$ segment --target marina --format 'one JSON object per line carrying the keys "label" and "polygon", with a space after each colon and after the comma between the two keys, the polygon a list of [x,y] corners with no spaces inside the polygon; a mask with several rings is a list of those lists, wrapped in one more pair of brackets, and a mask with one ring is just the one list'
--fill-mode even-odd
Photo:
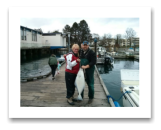
{"label": "marina", "polygon": [[[139,45],[138,38],[134,38],[136,43],[132,43],[132,37],[128,43],[131,44],[127,46],[127,41],[123,38],[121,42],[126,41],[126,46],[122,43],[118,46],[118,39],[112,39],[107,42],[112,44],[108,46],[105,42],[103,46],[99,46],[103,43],[100,44],[101,40],[98,40],[97,37],[93,37],[93,42],[89,43],[93,47],[89,47],[95,51],[96,57],[96,62],[94,76],[94,85],[95,93],[94,100],[91,105],[87,103],[88,99],[88,87],[86,83],[84,100],[80,103],[75,103],[75,105],[71,106],[67,103],[66,94],[65,71],[65,60],[63,54],[67,54],[71,50],[70,41],[70,36],[71,32],[61,33],[62,32],[43,33],[41,29],[33,29],[22,26],[20,26],[21,36],[21,74],[20,78],[21,84],[21,106],[24,107],[87,107],[134,107],[139,106],[139,96],[138,87],[135,87],[135,84],[125,89],[122,86],[122,69],[128,69],[129,72],[136,67],[139,71]],[[51,69],[48,63],[48,59],[51,54],[55,54],[58,60],[61,65],[60,74],[57,74],[55,79],[53,81],[51,74]],[[132,92],[129,94],[126,90],[131,91],[129,90],[135,91],[136,89],[136,93]],[[78,93],[77,88],[74,96],[77,97]],[[35,56],[40,59],[31,59]],[[135,94],[135,98],[131,99],[128,97],[134,97]],[[119,100],[116,100],[118,96],[120,96]],[[41,57],[42,55],[46,55],[46,57]],[[88,43],[87,40],[83,42]],[[98,47],[96,46],[98,41]],[[23,60],[27,62],[25,64]],[[119,79],[115,78],[119,76]],[[68,42],[66,41],[69,37]],[[124,66],[121,64],[124,63]],[[117,94],[114,93],[117,91]],[[133,64],[137,64],[136,66]],[[114,71],[114,75],[112,74]]]}

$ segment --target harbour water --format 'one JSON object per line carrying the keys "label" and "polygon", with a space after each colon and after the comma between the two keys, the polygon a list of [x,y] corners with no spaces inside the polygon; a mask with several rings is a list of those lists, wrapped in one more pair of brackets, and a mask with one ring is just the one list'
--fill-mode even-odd
{"label": "harbour water", "polygon": [[[42,75],[50,72],[51,70],[50,66],[48,64],[48,60],[51,54],[44,54],[42,55],[35,55],[25,56],[21,56],[21,79],[26,79],[24,78],[30,77]],[[57,53],[56,56],[58,58],[60,58],[61,54],[62,53]]]}
{"label": "harbour water", "polygon": [[[109,65],[97,65],[97,67],[102,79],[108,90],[111,96],[116,100],[120,98],[122,94],[120,90],[121,84],[121,79],[120,70],[123,69],[132,69],[132,70],[134,69],[139,70],[139,61],[134,60],[130,59],[115,59],[114,62],[113,66]],[[121,106],[123,107],[122,98],[118,101],[120,105]]]}

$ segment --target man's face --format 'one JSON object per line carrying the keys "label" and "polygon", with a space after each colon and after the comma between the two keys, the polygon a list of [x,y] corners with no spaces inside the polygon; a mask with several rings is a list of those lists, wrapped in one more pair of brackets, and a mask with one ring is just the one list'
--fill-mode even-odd
{"label": "man's face", "polygon": [[84,44],[82,42],[81,47],[82,49],[86,51],[87,49],[88,51],[89,46],[90,45]]}

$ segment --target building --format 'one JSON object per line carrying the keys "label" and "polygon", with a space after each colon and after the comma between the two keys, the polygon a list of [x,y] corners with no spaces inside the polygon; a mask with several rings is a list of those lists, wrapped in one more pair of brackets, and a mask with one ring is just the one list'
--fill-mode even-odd
{"label": "building", "polygon": [[49,45],[50,47],[50,49],[65,48],[66,46],[66,35],[61,33],[43,33],[42,36],[42,42],[43,46]]}
{"label": "building", "polygon": [[[121,39],[120,45],[122,46],[126,46],[124,47],[129,46],[130,46],[130,40],[130,39]],[[131,46],[135,46],[133,45],[138,46],[139,46],[139,38],[132,38],[131,41],[132,39],[132,45]]]}
{"label": "building", "polygon": [[61,33],[43,33],[41,29],[32,29],[22,26],[20,26],[20,37],[21,49],[28,49],[41,48],[45,48],[47,47],[51,49],[64,48],[66,47],[66,35]]}

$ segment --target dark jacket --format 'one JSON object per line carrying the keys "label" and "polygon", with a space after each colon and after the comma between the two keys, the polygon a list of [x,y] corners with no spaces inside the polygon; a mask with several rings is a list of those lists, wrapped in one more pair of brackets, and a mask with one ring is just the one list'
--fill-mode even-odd
{"label": "dark jacket", "polygon": [[95,65],[96,63],[96,55],[94,51],[90,49],[87,50],[85,54],[84,53],[83,49],[80,49],[79,53],[80,59],[84,58],[88,59],[89,63],[88,65],[91,67]]}
{"label": "dark jacket", "polygon": [[57,59],[55,55],[51,56],[50,55],[48,62],[49,65],[57,65]]}

